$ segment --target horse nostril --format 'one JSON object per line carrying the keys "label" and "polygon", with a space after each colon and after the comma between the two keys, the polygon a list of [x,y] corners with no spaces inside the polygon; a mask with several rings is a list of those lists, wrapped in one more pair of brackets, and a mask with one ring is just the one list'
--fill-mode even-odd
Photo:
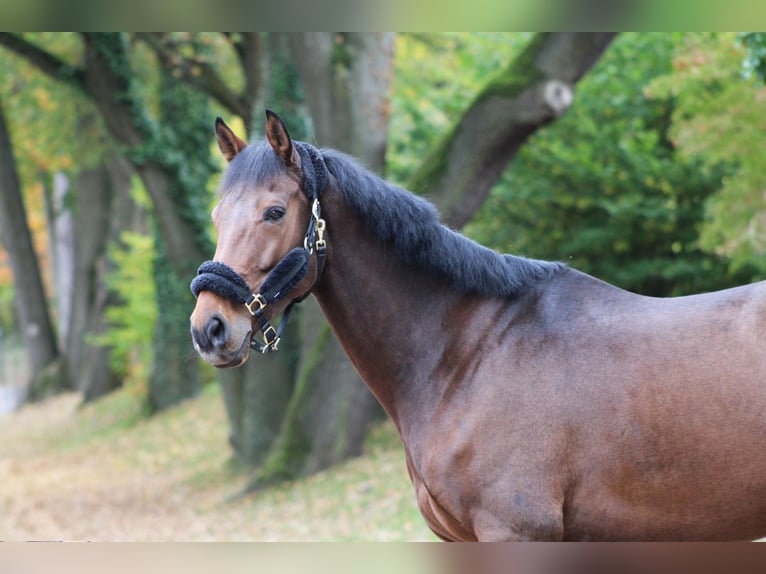
{"label": "horse nostril", "polygon": [[229,335],[229,329],[227,324],[221,317],[214,315],[209,321],[205,329],[206,334],[211,344],[215,347],[220,348],[228,341]]}

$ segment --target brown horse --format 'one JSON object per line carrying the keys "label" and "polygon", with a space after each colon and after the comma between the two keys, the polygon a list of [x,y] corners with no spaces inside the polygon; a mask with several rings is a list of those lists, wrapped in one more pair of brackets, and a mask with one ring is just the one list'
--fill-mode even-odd
{"label": "brown horse", "polygon": [[191,321],[194,344],[203,358],[217,367],[237,366],[247,360],[251,341],[258,350],[271,351],[278,337],[268,321],[311,290],[358,372],[396,424],[406,451],[406,462],[423,516],[436,534],[446,540],[626,540],[751,539],[766,535],[766,282],[712,293],[668,299],[649,298],[630,293],[562,265],[497,254],[442,226],[431,204],[375,176],[341,153],[292,141],[281,119],[268,111],[266,142],[247,146],[219,119],[215,131],[220,148],[230,162],[221,182],[220,202],[212,214],[219,238],[213,263],[206,263],[192,288],[199,297]]}

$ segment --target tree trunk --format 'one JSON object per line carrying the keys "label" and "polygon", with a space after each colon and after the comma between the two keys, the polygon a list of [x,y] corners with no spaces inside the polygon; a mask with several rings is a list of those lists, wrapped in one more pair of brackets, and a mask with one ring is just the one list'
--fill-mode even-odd
{"label": "tree trunk", "polygon": [[[211,250],[201,221],[188,221],[189,209],[182,201],[190,201],[200,193],[202,189],[184,189],[181,159],[163,138],[158,126],[150,119],[144,105],[136,98],[128,57],[128,47],[120,33],[85,33],[84,37],[86,46],[85,89],[97,106],[112,137],[125,148],[125,154],[142,181],[151,198],[158,227],[171,265],[178,276],[185,278],[193,277],[199,264]],[[186,110],[189,114],[182,119],[197,127],[204,118],[191,115],[194,110]],[[209,141],[210,129],[208,125],[205,134]],[[183,123],[165,125],[179,128]],[[178,143],[184,142],[183,138],[176,138]],[[199,143],[196,138],[188,143]],[[210,163],[207,158],[202,165]]]}
{"label": "tree trunk", "polygon": [[426,158],[409,183],[410,190],[427,196],[440,208],[442,219],[447,225],[458,229],[467,223],[483,202],[503,171],[529,136],[562,115],[572,103],[574,86],[599,58],[617,34],[611,33],[538,33],[523,52],[486,84],[459,120]]}
{"label": "tree trunk", "polygon": [[[152,412],[162,410],[183,400],[197,395],[201,388],[198,356],[193,351],[189,334],[189,313],[195,304],[189,289],[189,283],[202,259],[195,260],[192,268],[186,269],[186,265],[173,264],[171,253],[172,245],[163,231],[163,215],[155,207],[156,237],[156,255],[154,266],[158,312],[154,341],[154,361],[149,390],[149,407]],[[210,219],[202,195],[213,168],[210,158],[209,143],[210,127],[206,121],[209,115],[206,96],[178,80],[164,64],[161,78],[160,121],[164,126],[173,126],[172,130],[157,133],[154,144],[167,148],[165,153],[183,157],[184,165],[165,165],[177,168],[176,178],[168,184],[168,194],[174,210],[182,215],[185,231],[194,233],[197,245],[208,245],[204,224]]]}
{"label": "tree trunk", "polygon": [[34,250],[16,168],[12,145],[2,105],[0,101],[0,198],[0,238],[9,256],[13,275],[18,315],[22,323],[21,328],[26,347],[31,377],[28,397],[33,400],[42,398],[65,388],[66,384],[65,368],[58,352],[54,330],[48,311],[48,307],[36,254]]}
{"label": "tree trunk", "polygon": [[370,421],[382,411],[358,375],[334,337],[316,302],[309,298],[304,309],[305,318],[301,323],[303,351],[309,353],[302,356],[293,391],[280,431],[266,461],[248,488],[252,490],[278,482],[314,473],[360,454]]}
{"label": "tree trunk", "polygon": [[201,388],[198,359],[194,354],[190,342],[188,323],[189,309],[193,307],[193,299],[190,295],[187,281],[182,281],[171,267],[165,244],[161,236],[156,231],[155,238],[156,255],[153,263],[158,311],[153,344],[153,365],[149,383],[148,404],[150,412],[158,412],[176,404],[185,399],[196,396]]}
{"label": "tree trunk", "polygon": [[[197,362],[187,332],[183,346],[180,330],[188,330],[188,310],[193,307],[193,299],[187,287],[199,264],[212,250],[206,231],[208,216],[203,195],[212,166],[209,151],[209,112],[206,98],[199,93],[191,94],[191,88],[182,89],[181,80],[174,77],[170,66],[161,66],[164,83],[160,92],[161,123],[152,118],[147,104],[139,96],[129,57],[129,37],[121,33],[82,33],[84,44],[84,68],[78,69],[17,35],[0,32],[0,42],[55,79],[66,81],[80,89],[93,100],[114,140],[123,147],[125,155],[143,182],[153,204],[155,220],[162,243],[158,252],[164,259],[157,268],[169,267],[175,276],[165,275],[162,294],[174,299],[161,301],[159,321],[173,332],[159,334],[157,340],[167,344],[160,350],[165,353],[155,361],[155,369],[166,369],[165,373],[156,374],[156,384],[172,384],[173,389],[167,396],[161,391],[152,397],[154,407],[167,406],[163,397],[195,394]],[[174,311],[173,318],[161,316]],[[181,317],[180,310],[185,304],[185,313]]]}
{"label": "tree trunk", "polygon": [[137,207],[129,195],[131,183],[129,167],[118,157],[107,157],[98,167],[81,172],[77,177],[75,225],[80,231],[76,237],[75,275],[71,322],[68,330],[70,334],[65,351],[72,378],[83,395],[83,402],[92,401],[119,387],[122,383],[121,377],[110,368],[109,347],[91,344],[88,340],[89,336],[103,334],[108,328],[104,315],[108,304],[114,304],[105,283],[106,275],[109,269],[105,247],[111,242],[118,240],[121,232],[130,229],[134,224]]}
{"label": "tree trunk", "polygon": [[247,363],[240,368],[221,371],[220,376],[226,408],[231,427],[230,441],[238,460],[252,467],[258,467],[264,463],[277,438],[293,393],[297,368],[300,358],[299,317],[304,310],[296,310],[290,322],[285,328],[278,352],[265,355],[252,354]]}
{"label": "tree trunk", "polygon": [[[249,466],[257,468],[263,464],[279,433],[293,392],[300,355],[299,326],[303,309],[296,309],[290,322],[285,329],[279,352],[260,356],[253,355],[245,365],[236,369],[219,370],[219,378],[230,426],[230,442],[237,460]],[[279,102],[280,112],[298,118],[291,132],[296,139],[308,139],[307,124],[300,94],[301,89],[294,64],[290,58],[284,36],[271,33],[264,44],[267,49],[260,54],[263,77],[258,83],[261,89],[257,99],[267,108],[273,102]],[[263,133],[264,117],[262,108],[254,117],[252,129],[257,133]],[[243,53],[240,58],[251,61],[255,58]]]}
{"label": "tree trunk", "polygon": [[[281,429],[264,465],[249,488],[254,488],[318,471],[361,453],[366,432],[374,415],[380,411],[373,396],[361,380],[331,332],[318,306],[312,299],[304,304],[299,368],[293,391]],[[314,122],[316,138],[323,146],[341,149],[360,157],[370,169],[383,172],[388,124],[388,102],[393,60],[393,34],[353,34],[301,33],[288,35],[288,40]]]}
{"label": "tree trunk", "polygon": [[[49,249],[53,272],[53,284],[58,331],[58,343],[60,348],[64,348],[67,339],[72,309],[72,301],[74,284],[75,262],[75,237],[72,211],[66,206],[70,193],[70,178],[62,172],[55,172],[51,178],[51,186],[44,185]],[[44,180],[49,179],[41,174]]]}
{"label": "tree trunk", "polygon": [[211,250],[209,239],[204,232],[206,221],[195,221],[190,204],[197,204],[202,188],[185,177],[187,170],[209,169],[209,156],[198,166],[173,151],[173,127],[183,126],[189,134],[204,123],[206,144],[197,136],[189,140],[175,137],[175,143],[185,142],[199,149],[207,149],[210,128],[207,114],[200,115],[198,106],[187,110],[182,119],[189,121],[160,126],[149,114],[149,106],[137,95],[136,82],[130,64],[128,35],[121,33],[81,33],[84,43],[84,66],[79,69],[16,34],[0,33],[0,44],[11,50],[52,78],[69,84],[80,90],[94,102],[112,138],[123,147],[124,154],[141,179],[152,201],[161,234],[166,244],[171,263],[179,277],[193,277],[199,263]]}
{"label": "tree trunk", "polygon": [[[108,234],[103,240],[104,246],[117,243],[123,231],[147,232],[146,214],[135,202],[130,194],[132,171],[126,161],[117,155],[106,161],[105,167],[108,173],[107,182],[110,198],[108,212],[101,213],[101,217],[109,216]],[[93,401],[121,386],[122,382],[121,376],[112,370],[109,356],[110,348],[99,345],[85,344],[83,352],[82,366],[77,374],[78,387],[83,396],[83,402]],[[96,261],[92,262],[91,276],[94,283],[93,299],[90,303],[90,314],[85,324],[87,333],[96,336],[104,334],[109,327],[105,317],[106,308],[120,303],[106,286],[106,275],[113,269],[102,247]],[[85,225],[85,221],[96,215],[96,211],[83,212],[82,208],[78,213],[79,225]]]}
{"label": "tree trunk", "polygon": [[142,180],[152,200],[158,242],[155,266],[159,307],[158,322],[155,338],[155,359],[150,382],[149,405],[151,411],[163,409],[184,398],[196,395],[199,389],[198,359],[193,352],[188,334],[188,312],[193,306],[193,299],[188,289],[188,281],[195,275],[197,266],[212,250],[206,231],[207,214],[202,196],[212,168],[209,151],[209,115],[206,98],[174,77],[169,66],[162,66],[162,84],[160,92],[161,123],[153,122],[145,105],[136,95],[135,80],[131,72],[126,37],[116,33],[84,33],[85,55],[84,87],[97,105],[112,136],[125,147],[127,157]]}

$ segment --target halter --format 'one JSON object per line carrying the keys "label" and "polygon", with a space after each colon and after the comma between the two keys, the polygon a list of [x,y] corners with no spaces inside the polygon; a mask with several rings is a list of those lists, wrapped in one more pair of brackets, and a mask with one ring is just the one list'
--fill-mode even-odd
{"label": "halter", "polygon": [[[201,264],[190,288],[196,299],[201,291],[209,291],[238,304],[243,304],[252,318],[254,332],[256,326],[263,336],[263,343],[251,337],[250,347],[263,354],[277,350],[285,326],[294,305],[304,300],[311,292],[321,276],[326,256],[325,222],[322,218],[319,197],[326,187],[329,175],[320,151],[310,145],[302,142],[293,142],[300,156],[303,175],[303,191],[312,202],[310,219],[302,247],[295,248],[286,254],[266,277],[257,293],[253,292],[244,278],[222,262],[208,261]],[[264,315],[266,307],[283,299],[305,277],[310,259],[315,250],[317,257],[317,268],[314,280],[306,292],[289,303],[282,315],[282,319],[278,327],[274,328]]]}

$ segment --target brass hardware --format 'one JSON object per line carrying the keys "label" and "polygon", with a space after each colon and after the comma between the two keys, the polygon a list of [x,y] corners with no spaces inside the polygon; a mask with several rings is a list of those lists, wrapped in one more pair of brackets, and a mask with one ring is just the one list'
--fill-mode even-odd
{"label": "brass hardware", "polygon": [[[265,343],[270,346],[274,346],[279,341],[276,330],[273,326],[269,324],[267,328],[262,331],[264,340]],[[271,335],[268,334],[271,333]]]}
{"label": "brass hardware", "polygon": [[[251,315],[255,315],[257,311],[262,311],[266,307],[267,303],[260,293],[256,295],[254,295],[253,300],[245,303],[245,305]],[[252,307],[256,303],[259,305],[255,311]]]}
{"label": "brass hardware", "polygon": [[316,230],[317,239],[315,244],[317,249],[324,249],[326,246],[326,242],[323,237],[324,235],[326,224],[324,219],[317,219]]}

